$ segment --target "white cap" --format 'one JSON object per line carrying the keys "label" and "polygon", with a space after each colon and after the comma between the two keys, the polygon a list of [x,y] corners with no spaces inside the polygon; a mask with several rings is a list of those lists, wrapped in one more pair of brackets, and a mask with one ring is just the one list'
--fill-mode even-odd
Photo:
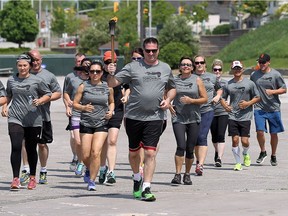
{"label": "white cap", "polygon": [[241,62],[237,60],[238,61],[233,61],[232,64],[231,68],[234,69],[232,68],[238,67],[243,68],[243,66]]}

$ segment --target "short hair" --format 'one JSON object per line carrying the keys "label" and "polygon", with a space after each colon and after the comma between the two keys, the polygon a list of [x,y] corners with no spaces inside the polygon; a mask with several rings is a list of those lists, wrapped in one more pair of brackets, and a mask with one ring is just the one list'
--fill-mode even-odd
{"label": "short hair", "polygon": [[138,48],[133,49],[131,53],[131,57],[133,54],[133,53],[137,53],[141,55],[143,58],[144,54],[143,49],[140,47],[136,47]]}
{"label": "short hair", "polygon": [[75,59],[77,57],[81,57],[82,56],[86,57],[87,56],[83,53],[78,52],[78,53],[75,54]]}
{"label": "short hair", "polygon": [[223,68],[223,64],[222,60],[218,59],[214,59],[212,65],[212,71],[215,65],[216,66],[217,64],[217,66],[221,66],[221,68]]}
{"label": "short hair", "polygon": [[158,49],[159,47],[159,43],[157,39],[153,37],[150,37],[146,38],[143,42],[143,48],[145,48],[146,44],[150,43],[157,44]]}

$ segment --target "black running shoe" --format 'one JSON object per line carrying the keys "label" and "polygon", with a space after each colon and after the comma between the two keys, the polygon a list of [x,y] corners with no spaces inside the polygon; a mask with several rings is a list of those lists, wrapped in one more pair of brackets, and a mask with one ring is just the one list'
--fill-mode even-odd
{"label": "black running shoe", "polygon": [[257,158],[256,163],[261,164],[263,163],[267,156],[266,150],[265,152],[260,152],[258,159]]}
{"label": "black running shoe", "polygon": [[220,158],[218,158],[215,163],[215,166],[218,167],[222,167],[222,162]]}
{"label": "black running shoe", "polygon": [[174,178],[172,179],[171,184],[173,184],[177,185],[181,184],[181,174],[175,174]]}
{"label": "black running shoe", "polygon": [[141,200],[149,202],[155,201],[156,199],[155,195],[151,193],[150,188],[151,187],[147,187],[142,193],[142,195]]}
{"label": "black running shoe", "polygon": [[184,185],[192,185],[192,182],[190,178],[190,174],[186,174],[186,172],[183,177],[183,181]]}
{"label": "black running shoe", "polygon": [[271,155],[271,159],[270,162],[272,166],[277,166],[278,164],[276,157],[276,156]]}

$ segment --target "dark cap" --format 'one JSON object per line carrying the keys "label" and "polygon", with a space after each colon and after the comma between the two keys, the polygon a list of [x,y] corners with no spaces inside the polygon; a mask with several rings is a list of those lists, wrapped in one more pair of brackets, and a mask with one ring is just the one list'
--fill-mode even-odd
{"label": "dark cap", "polygon": [[258,59],[258,62],[265,62],[270,61],[270,56],[269,55],[264,53],[265,54],[261,54]]}

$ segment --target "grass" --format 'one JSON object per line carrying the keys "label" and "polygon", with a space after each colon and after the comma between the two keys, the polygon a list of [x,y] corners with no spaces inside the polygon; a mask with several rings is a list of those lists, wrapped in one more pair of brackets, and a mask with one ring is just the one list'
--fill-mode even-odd
{"label": "grass", "polygon": [[268,53],[271,57],[271,66],[275,68],[282,69],[287,68],[287,60],[288,54],[287,50],[288,44],[288,19],[284,19],[282,20],[277,20],[264,25],[254,30],[252,30],[247,33],[229,44],[217,54],[208,58],[207,57],[207,62],[208,70],[210,70],[213,59],[217,58],[221,59],[224,63],[224,71],[229,71],[232,60],[241,60],[246,68],[252,67],[256,65],[256,61],[261,53]]}

